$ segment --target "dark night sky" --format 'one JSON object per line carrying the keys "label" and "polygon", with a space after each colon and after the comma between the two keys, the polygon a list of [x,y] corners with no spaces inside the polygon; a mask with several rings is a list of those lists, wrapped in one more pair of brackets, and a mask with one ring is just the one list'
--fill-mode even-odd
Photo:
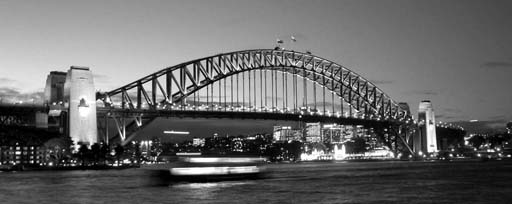
{"label": "dark night sky", "polygon": [[337,0],[315,1],[242,1],[238,0],[190,1],[28,1],[4,0],[0,3],[0,100],[7,102],[14,100],[38,101],[48,73],[55,70],[65,71],[72,65],[90,66],[95,75],[96,89],[110,90],[162,69],[182,62],[223,52],[257,48],[273,48],[276,38],[287,39],[292,34],[298,39],[291,49],[302,51],[310,50],[316,55],[329,59],[347,67],[366,78],[371,80],[395,100],[408,102],[414,111],[421,100],[430,99],[433,103],[439,120],[451,122],[458,121],[481,120],[483,125],[492,125],[502,128],[506,121],[512,120],[512,94],[510,94],[512,70],[512,1],[501,0],[427,0],[379,0],[345,1]]}

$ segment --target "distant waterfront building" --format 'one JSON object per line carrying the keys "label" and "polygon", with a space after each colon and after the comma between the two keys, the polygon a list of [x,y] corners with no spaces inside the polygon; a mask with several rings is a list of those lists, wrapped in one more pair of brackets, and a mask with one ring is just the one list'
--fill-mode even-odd
{"label": "distant waterfront building", "polygon": [[506,126],[507,128],[507,132],[508,134],[512,134],[512,121],[510,122],[508,122]]}
{"label": "distant waterfront building", "polygon": [[338,143],[342,142],[342,133],[343,125],[333,124],[324,124],[322,129],[323,141],[329,143]]}
{"label": "distant waterfront building", "polygon": [[193,146],[197,147],[200,146],[204,146],[205,144],[205,138],[193,138]]}
{"label": "distant waterfront building", "polygon": [[414,140],[413,144],[415,152],[420,153],[432,153],[438,151],[437,144],[436,129],[436,125],[435,116],[432,104],[429,100],[423,100],[419,105],[418,118],[420,129]]}
{"label": "distant waterfront building", "polygon": [[290,133],[287,138],[288,141],[292,140],[295,141],[302,141],[303,137],[303,131],[299,129],[292,129],[290,132]]}
{"label": "distant waterfront building", "polygon": [[140,147],[141,155],[146,156],[150,156],[150,154],[153,143],[151,140],[143,140],[141,141],[140,142]]}
{"label": "distant waterfront building", "polygon": [[274,126],[273,137],[274,141],[284,141],[288,139],[292,133],[292,130],[290,126]]}
{"label": "distant waterfront building", "polygon": [[357,136],[357,126],[349,125],[344,125],[342,131],[343,131],[342,133],[343,139],[349,139],[353,138]]}
{"label": "distant waterfront building", "polygon": [[0,164],[37,164],[42,163],[43,158],[42,153],[39,149],[41,147],[35,146],[26,146],[16,143],[16,145],[10,146],[0,146]]}
{"label": "distant waterfront building", "polygon": [[322,141],[321,132],[321,124],[319,123],[306,123],[306,134],[305,136],[306,142],[312,143],[313,142],[320,142]]}

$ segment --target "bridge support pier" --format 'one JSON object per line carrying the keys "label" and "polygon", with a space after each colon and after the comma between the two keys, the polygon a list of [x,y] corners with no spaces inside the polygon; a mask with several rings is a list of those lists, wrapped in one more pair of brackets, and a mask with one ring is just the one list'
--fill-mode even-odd
{"label": "bridge support pier", "polygon": [[[105,125],[103,127],[99,127],[98,129],[104,137],[105,142],[108,144],[116,144],[125,145],[129,143],[132,139],[136,137],[138,132],[152,122],[157,117],[143,117],[143,114],[137,113],[131,113],[123,112],[121,113],[111,112],[107,110],[102,112],[101,108],[99,112],[100,118],[99,116],[100,123]],[[115,128],[112,131],[111,128]],[[112,119],[113,123],[110,122]]]}
{"label": "bridge support pier", "polygon": [[407,124],[391,124],[382,126],[374,127],[375,132],[377,135],[377,137],[381,139],[383,143],[395,153],[395,156],[397,156],[401,153],[414,154],[414,152],[411,146],[411,141],[412,135]]}

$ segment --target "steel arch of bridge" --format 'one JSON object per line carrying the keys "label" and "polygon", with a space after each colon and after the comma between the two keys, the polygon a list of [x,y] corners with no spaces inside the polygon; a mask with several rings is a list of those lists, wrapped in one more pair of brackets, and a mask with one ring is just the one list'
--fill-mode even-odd
{"label": "steel arch of bridge", "polygon": [[[170,109],[171,105],[183,103],[187,97],[210,85],[228,77],[244,72],[255,70],[269,70],[287,73],[305,78],[334,93],[354,109],[363,113],[363,118],[371,120],[404,121],[411,117],[406,110],[402,110],[400,106],[379,88],[366,79],[345,67],[334,62],[311,54],[285,50],[260,49],[258,50],[247,50],[220,54],[187,62],[163,69],[124,86],[106,93],[102,98],[106,106],[112,109],[135,110],[146,110]],[[298,103],[295,108],[286,112],[298,115],[302,114]],[[136,96],[131,95],[127,92],[136,90]],[[275,108],[270,112],[279,112]],[[159,81],[165,81],[164,85]]]}

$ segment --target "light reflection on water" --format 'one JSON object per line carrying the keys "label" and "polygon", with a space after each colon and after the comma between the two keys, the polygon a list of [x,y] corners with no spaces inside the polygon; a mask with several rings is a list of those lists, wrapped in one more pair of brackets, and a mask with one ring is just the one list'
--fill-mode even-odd
{"label": "light reflection on water", "polygon": [[214,189],[218,189],[236,186],[249,184],[254,182],[247,181],[239,182],[234,182],[230,181],[232,182],[221,182],[201,183],[187,183],[171,184],[170,186],[171,188],[182,189],[209,189],[207,188]]}
{"label": "light reflection on water", "polygon": [[247,185],[251,183],[248,181],[241,182],[222,182],[200,183],[188,183],[170,184],[170,191],[177,191],[188,196],[188,197],[200,200],[212,200],[216,197],[218,192],[227,189],[234,187],[238,187],[243,188],[243,185]]}
{"label": "light reflection on water", "polygon": [[462,203],[470,201],[474,203],[507,203],[512,197],[512,161],[459,163],[402,162],[333,163],[312,163],[273,165],[267,167],[272,170],[267,179],[200,183],[172,183],[158,186],[153,182],[156,178],[148,176],[147,172],[137,169],[90,171],[0,172],[0,203],[201,203]]}

